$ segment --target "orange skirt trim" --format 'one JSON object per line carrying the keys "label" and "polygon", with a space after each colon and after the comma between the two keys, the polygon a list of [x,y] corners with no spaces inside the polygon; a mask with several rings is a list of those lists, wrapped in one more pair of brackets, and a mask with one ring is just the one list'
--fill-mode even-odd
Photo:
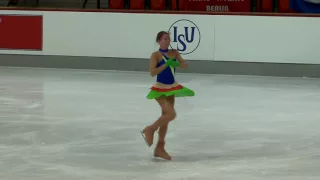
{"label": "orange skirt trim", "polygon": [[159,92],[168,92],[176,90],[179,90],[183,88],[183,86],[181,85],[179,85],[174,87],[168,88],[159,88],[154,86],[149,89]]}

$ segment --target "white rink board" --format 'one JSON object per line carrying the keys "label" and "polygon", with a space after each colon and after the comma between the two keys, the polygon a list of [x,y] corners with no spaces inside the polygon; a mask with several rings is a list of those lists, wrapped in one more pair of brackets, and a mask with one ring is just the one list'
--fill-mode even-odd
{"label": "white rink board", "polygon": [[[194,42],[185,44],[197,49],[191,54],[184,56],[186,59],[195,60],[213,60],[213,20],[211,16],[180,15],[138,14],[102,13],[60,12],[62,13],[50,12],[46,12],[44,30],[46,33],[45,49],[44,54],[49,55],[84,56],[105,57],[140,58],[149,58],[152,52],[157,50],[156,36],[159,31],[168,31],[172,24],[178,20],[185,19],[192,21],[197,25]],[[198,41],[197,32],[200,30],[202,37],[201,42],[197,48]],[[182,31],[185,20],[180,24],[178,24],[178,33]],[[188,28],[190,24],[186,24]]]}
{"label": "white rink board", "polygon": [[320,64],[320,52],[318,48],[320,44],[320,18],[302,17],[274,17],[252,16],[198,15],[172,14],[150,14],[128,13],[90,12],[65,12],[43,11],[15,11],[1,10],[0,14],[42,14],[44,18],[43,33],[43,52],[6,51],[0,50],[0,54],[25,54],[71,56],[109,57],[126,58],[149,58],[152,52],[156,51],[158,47],[155,39],[158,32],[163,30],[171,33],[172,40],[171,47],[179,50],[183,57],[188,60],[228,61],[251,62],[294,63],[303,63]]}
{"label": "white rink board", "polygon": [[253,62],[298,63],[311,63],[320,64],[320,53],[319,49],[320,45],[320,18],[285,17],[237,16],[217,16],[215,19],[215,42],[214,59],[220,61],[232,61]]}

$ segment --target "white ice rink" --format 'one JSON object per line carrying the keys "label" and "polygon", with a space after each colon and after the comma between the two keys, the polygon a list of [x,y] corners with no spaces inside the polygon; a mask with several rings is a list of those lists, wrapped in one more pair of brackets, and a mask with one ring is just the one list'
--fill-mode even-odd
{"label": "white ice rink", "polygon": [[177,119],[170,124],[167,140],[167,150],[174,158],[171,162],[152,159],[153,148],[147,147],[139,132],[145,126],[160,116],[160,110],[156,102],[145,98],[154,79],[145,73],[99,71],[5,68],[0,68],[0,180],[272,180],[320,180],[320,79],[259,77],[212,75],[178,74],[177,78],[184,85],[196,91],[196,97],[176,99]]}

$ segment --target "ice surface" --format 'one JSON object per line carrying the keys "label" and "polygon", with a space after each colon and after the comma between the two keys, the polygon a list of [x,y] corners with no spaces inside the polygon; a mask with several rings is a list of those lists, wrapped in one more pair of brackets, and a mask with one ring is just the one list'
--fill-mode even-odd
{"label": "ice surface", "polygon": [[177,119],[170,124],[167,140],[167,150],[174,157],[171,162],[152,159],[153,148],[147,147],[139,132],[144,126],[153,122],[161,114],[157,102],[144,98],[155,80],[144,73],[105,71],[98,71],[8,68],[0,68],[0,180],[161,180],[320,180],[320,79],[259,77],[214,75],[180,74],[176,76],[183,85],[195,90],[197,96],[190,98],[180,98],[176,100]]}

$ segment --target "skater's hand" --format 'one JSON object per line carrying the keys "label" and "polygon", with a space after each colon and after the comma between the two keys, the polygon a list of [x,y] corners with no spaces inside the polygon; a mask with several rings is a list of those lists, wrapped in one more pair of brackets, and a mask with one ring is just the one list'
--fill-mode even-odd
{"label": "skater's hand", "polygon": [[173,58],[169,58],[166,63],[167,66],[171,66],[171,67],[175,68],[180,66],[180,63]]}
{"label": "skater's hand", "polygon": [[180,68],[185,69],[189,66],[188,65],[186,61],[182,58],[178,50],[175,50],[176,55],[175,58],[180,64]]}
{"label": "skater's hand", "polygon": [[173,64],[169,65],[174,68],[181,66],[179,65],[181,64],[177,61],[175,61],[171,63]]}
{"label": "skater's hand", "polygon": [[183,70],[184,69],[188,67],[188,64],[185,62],[184,62],[180,64],[180,66]]}
{"label": "skater's hand", "polygon": [[169,58],[166,62],[166,64],[165,62],[166,66],[171,66],[174,61],[174,59],[173,58]]}

